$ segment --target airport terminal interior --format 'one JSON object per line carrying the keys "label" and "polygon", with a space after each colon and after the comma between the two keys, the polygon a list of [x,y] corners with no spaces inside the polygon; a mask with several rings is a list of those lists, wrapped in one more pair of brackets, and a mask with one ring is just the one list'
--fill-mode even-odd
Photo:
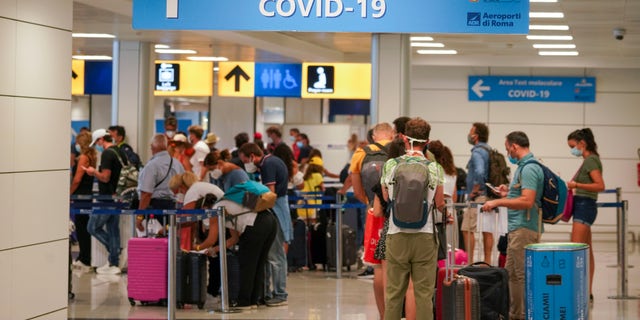
{"label": "airport terminal interior", "polygon": [[[126,128],[127,140],[145,164],[152,158],[151,138],[165,132],[166,118],[176,116],[178,132],[199,124],[206,134],[215,134],[218,150],[235,148],[234,136],[242,132],[267,142],[267,127],[280,127],[285,142],[292,146],[288,131],[295,127],[308,136],[309,145],[321,151],[325,169],[337,174],[352,158],[347,141],[353,133],[363,142],[373,125],[403,116],[424,118],[431,125],[430,141],[439,140],[450,149],[455,166],[464,169],[472,154],[467,135],[474,122],[486,123],[491,130],[487,143],[505,155],[505,136],[514,130],[527,133],[533,155],[568,182],[582,163],[566,144],[569,132],[589,127],[597,140],[606,192],[598,195],[598,217],[592,227],[594,261],[593,300],[584,319],[640,319],[640,142],[640,0],[468,0],[452,5],[450,0],[317,0],[207,1],[203,0],[0,0],[0,70],[0,148],[5,156],[0,159],[1,220],[7,227],[0,235],[0,319],[268,319],[379,319],[372,278],[358,262],[338,272],[306,267],[287,273],[288,300],[285,305],[221,310],[221,299],[208,294],[202,308],[188,304],[172,313],[164,305],[131,305],[128,294],[129,276],[124,258],[118,275],[95,271],[106,262],[106,250],[93,238],[94,256],[90,267],[69,266],[69,251],[74,261],[80,251],[76,242],[70,246],[69,149],[81,127],[96,129],[119,125]],[[546,225],[540,242],[569,242],[572,228],[571,222]],[[121,216],[123,246],[132,233],[132,216]],[[347,225],[355,226],[354,210],[338,210]],[[476,233],[475,261],[481,260],[481,235]],[[497,247],[490,263],[498,265]],[[336,178],[324,178],[339,188]],[[513,177],[516,166],[508,163]],[[546,278],[555,286],[558,278]]]}

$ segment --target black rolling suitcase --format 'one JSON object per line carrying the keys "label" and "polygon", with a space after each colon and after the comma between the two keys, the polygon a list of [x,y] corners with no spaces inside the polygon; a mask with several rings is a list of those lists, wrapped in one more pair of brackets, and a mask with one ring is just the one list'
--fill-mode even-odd
{"label": "black rolling suitcase", "polygon": [[293,240],[289,247],[287,254],[287,258],[288,266],[290,272],[295,272],[299,270],[307,265],[307,228],[306,224],[303,220],[299,219],[295,219],[293,223]]}
{"label": "black rolling suitcase", "polygon": [[[346,267],[348,271],[356,262],[357,256],[356,233],[354,229],[346,225],[342,225],[342,267]],[[326,235],[326,249],[327,263],[329,270],[336,268],[336,237],[335,239],[336,228],[335,224],[332,223],[328,225]]]}
{"label": "black rolling suitcase", "polygon": [[207,290],[206,292],[207,266],[207,256],[202,254],[179,252],[176,257],[176,270],[177,274],[176,281],[176,298],[178,308],[182,308],[185,304],[197,305],[198,309],[203,309],[206,300]]}
{"label": "black rolling suitcase", "polygon": [[509,319],[510,296],[508,284],[508,274],[505,268],[493,267],[484,262],[476,262],[470,266],[460,269],[457,273],[477,280],[480,288],[481,304],[481,320],[505,319]]}
{"label": "black rolling suitcase", "polygon": [[[228,295],[229,303],[232,304],[237,301],[240,289],[240,265],[238,253],[227,248],[227,275]],[[220,260],[219,255],[215,257],[209,257],[209,281],[207,287],[207,292],[213,296],[218,296],[220,291]]]}

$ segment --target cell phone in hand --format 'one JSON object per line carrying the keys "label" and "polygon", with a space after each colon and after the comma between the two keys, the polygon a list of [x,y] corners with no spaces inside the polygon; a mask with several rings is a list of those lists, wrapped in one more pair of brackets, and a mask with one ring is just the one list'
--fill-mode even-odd
{"label": "cell phone in hand", "polygon": [[500,194],[500,190],[492,185],[491,183],[485,183],[486,186],[491,189],[494,193],[499,194]]}

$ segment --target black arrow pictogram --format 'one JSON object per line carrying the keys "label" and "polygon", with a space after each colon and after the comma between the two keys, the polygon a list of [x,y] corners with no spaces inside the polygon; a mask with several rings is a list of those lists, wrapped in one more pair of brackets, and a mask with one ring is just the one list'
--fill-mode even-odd
{"label": "black arrow pictogram", "polygon": [[247,81],[251,79],[251,77],[238,65],[236,65],[225,77],[225,78],[228,82],[232,77],[235,77],[235,92],[239,92],[240,90],[240,77],[244,78]]}

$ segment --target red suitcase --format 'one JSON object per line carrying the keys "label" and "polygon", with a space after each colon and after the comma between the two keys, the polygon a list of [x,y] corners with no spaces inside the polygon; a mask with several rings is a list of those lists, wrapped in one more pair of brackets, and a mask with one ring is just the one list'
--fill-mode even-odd
{"label": "red suitcase", "polygon": [[135,300],[139,301],[144,305],[154,303],[158,303],[163,305],[167,305],[168,261],[168,238],[131,238],[128,243],[128,282],[127,286],[128,294],[128,298],[132,306],[135,305]]}

